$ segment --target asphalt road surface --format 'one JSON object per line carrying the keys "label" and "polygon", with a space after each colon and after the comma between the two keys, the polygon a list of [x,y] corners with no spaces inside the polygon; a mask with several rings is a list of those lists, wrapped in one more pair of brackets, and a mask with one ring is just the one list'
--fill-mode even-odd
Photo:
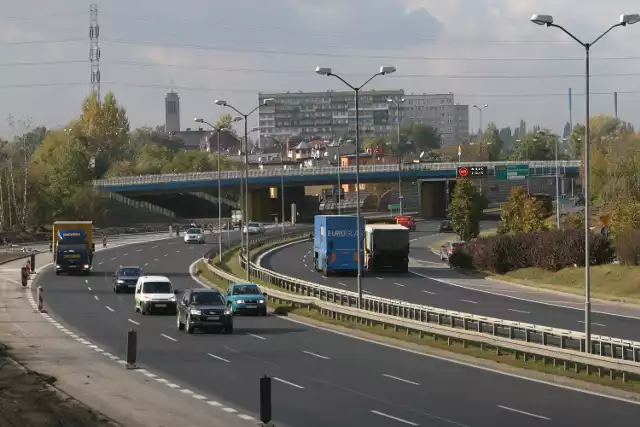
{"label": "asphalt road surface", "polygon": [[[433,279],[449,281],[457,274],[445,266],[432,265],[428,268],[412,267],[409,274],[388,273],[384,274],[366,273],[363,278],[363,290],[368,294],[446,309],[505,319],[579,331],[584,330],[584,315],[582,311],[564,307],[527,301],[450,285]],[[302,242],[269,253],[262,258],[262,265],[283,274],[324,285],[346,290],[357,291],[356,278],[336,276],[327,277],[313,270],[312,250],[313,242]],[[592,333],[640,341],[640,319],[592,312]],[[439,240],[444,237],[434,236],[438,229],[432,224],[424,222],[412,236],[411,258],[441,263],[439,257],[432,253],[424,241],[430,239]],[[483,229],[495,227],[497,222],[489,221],[482,225]]]}
{"label": "asphalt road surface", "polygon": [[[149,371],[256,418],[259,408],[259,378],[266,373],[273,377],[273,414],[276,425],[294,427],[355,426],[379,427],[398,426],[526,427],[531,426],[604,425],[614,420],[632,425],[640,415],[640,405],[545,384],[421,355],[314,328],[276,317],[236,317],[234,335],[210,334],[189,335],[176,331],[175,316],[143,316],[134,312],[133,295],[115,294],[111,291],[111,274],[121,264],[143,266],[148,274],[167,275],[179,290],[199,286],[187,273],[190,264],[213,245],[185,245],[180,238],[115,248],[97,253],[94,273],[91,277],[56,276],[52,270],[45,270],[38,277],[36,284],[46,286],[46,307],[53,317],[75,332],[119,357],[125,357],[126,331],[134,327],[138,332],[138,364]],[[299,263],[301,254],[297,253],[288,263]],[[203,402],[203,411],[210,410]]]}

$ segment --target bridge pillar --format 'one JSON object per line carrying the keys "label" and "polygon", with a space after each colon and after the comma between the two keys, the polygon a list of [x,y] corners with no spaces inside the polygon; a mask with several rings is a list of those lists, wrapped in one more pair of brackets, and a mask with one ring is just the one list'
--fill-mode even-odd
{"label": "bridge pillar", "polygon": [[425,219],[440,219],[446,217],[446,211],[450,198],[450,194],[448,194],[447,187],[448,185],[451,192],[453,191],[453,185],[449,182],[456,182],[442,179],[436,179],[430,180],[418,180],[419,192],[419,198],[420,216]]}
{"label": "bridge pillar", "polygon": [[269,213],[270,196],[268,188],[264,188],[260,189],[249,189],[249,194],[247,210],[247,216],[250,221],[268,222],[271,220]]}

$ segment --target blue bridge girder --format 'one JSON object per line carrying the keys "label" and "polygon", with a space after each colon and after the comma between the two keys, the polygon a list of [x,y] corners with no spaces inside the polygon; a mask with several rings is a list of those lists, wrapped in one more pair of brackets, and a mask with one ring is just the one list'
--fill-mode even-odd
{"label": "blue bridge girder", "polygon": [[[94,186],[99,189],[120,193],[170,192],[186,192],[217,187],[218,172],[196,172],[192,173],[166,174],[134,176],[103,179],[94,181]],[[356,182],[356,166],[339,167],[335,166],[311,168],[307,167],[279,169],[252,169],[248,171],[249,185],[253,187],[276,187],[280,185],[283,173],[286,186],[335,184],[339,172],[341,182],[345,184]],[[488,167],[488,177],[493,176],[495,166],[523,164],[529,163],[530,177],[554,176],[556,172],[556,161],[539,161],[519,162],[474,162],[402,164],[402,177],[406,180],[419,179],[456,178],[458,167],[484,166]],[[398,164],[383,164],[381,165],[360,165],[360,182],[384,182],[398,180]],[[221,175],[221,187],[238,187],[244,178],[244,171],[223,171]],[[557,165],[559,174],[578,174],[581,163],[577,161],[558,161]]]}

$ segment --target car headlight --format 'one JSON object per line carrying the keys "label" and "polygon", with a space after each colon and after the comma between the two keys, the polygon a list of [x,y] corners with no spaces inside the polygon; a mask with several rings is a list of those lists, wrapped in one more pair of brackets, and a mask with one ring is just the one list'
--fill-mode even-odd
{"label": "car headlight", "polygon": [[145,303],[150,301],[150,298],[146,297],[142,297],[141,300],[141,302]]}
{"label": "car headlight", "polygon": [[124,280],[118,279],[117,282],[119,284],[123,284],[124,282]]}
{"label": "car headlight", "polygon": [[84,266],[85,269],[88,269],[89,267],[88,263],[87,265],[86,263]]}
{"label": "car headlight", "polygon": [[265,301],[262,299],[258,301],[260,305],[261,304],[264,304]]}
{"label": "car headlight", "polygon": [[242,304],[246,301],[242,300],[236,300],[236,303],[241,304]]}
{"label": "car headlight", "polygon": [[230,309],[225,309],[224,314],[226,315],[230,315],[232,314],[232,310]]}
{"label": "car headlight", "polygon": [[60,268],[60,265],[56,264],[56,268]]}
{"label": "car headlight", "polygon": [[193,309],[191,311],[190,309],[190,314],[194,315],[198,315],[198,316],[202,314],[201,311],[202,310]]}
{"label": "car headlight", "polygon": [[169,301],[174,302],[176,301],[176,298],[175,297],[171,297],[169,300]]}

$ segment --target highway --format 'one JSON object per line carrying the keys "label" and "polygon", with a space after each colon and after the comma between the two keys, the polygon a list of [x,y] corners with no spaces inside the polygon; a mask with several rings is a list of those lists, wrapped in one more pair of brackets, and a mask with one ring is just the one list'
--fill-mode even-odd
{"label": "highway", "polygon": [[[142,316],[134,312],[132,295],[111,292],[111,274],[120,264],[144,266],[147,274],[168,275],[179,290],[199,285],[187,273],[190,264],[213,246],[209,244],[189,246],[177,238],[116,248],[97,253],[95,271],[91,277],[56,276],[50,268],[38,275],[35,285],[45,286],[46,307],[54,318],[74,332],[119,357],[125,357],[126,330],[134,327],[138,332],[138,361],[141,367],[169,382],[190,390],[257,419],[258,409],[258,378],[264,374],[273,375],[273,404],[275,425],[292,427],[357,426],[460,426],[464,427],[601,425],[612,421],[632,423],[640,414],[640,405],[549,385],[422,355],[349,337],[275,317],[237,317],[234,335],[188,335],[176,330],[174,316]],[[203,411],[211,411],[213,418],[217,409],[203,403]],[[298,252],[289,262],[301,259]]]}
{"label": "highway", "polygon": [[[537,303],[451,285],[445,282],[455,281],[459,274],[452,271],[444,265],[440,267],[434,264],[427,267],[411,267],[409,274],[365,274],[363,281],[364,293],[447,309],[504,319],[580,331],[584,328],[584,316],[583,311],[546,303]],[[266,254],[262,259],[262,265],[283,274],[324,285],[357,292],[356,277],[333,276],[328,278],[313,270],[312,250],[313,242],[301,242]],[[640,341],[640,319],[607,314],[594,311],[592,315],[593,333]],[[422,259],[433,262],[440,262],[439,258],[428,249],[426,244],[413,240],[411,250],[411,257]],[[423,238],[437,232],[432,223],[421,224],[413,239]],[[488,222],[482,225],[485,229],[496,223]],[[292,262],[295,258],[300,262]]]}

